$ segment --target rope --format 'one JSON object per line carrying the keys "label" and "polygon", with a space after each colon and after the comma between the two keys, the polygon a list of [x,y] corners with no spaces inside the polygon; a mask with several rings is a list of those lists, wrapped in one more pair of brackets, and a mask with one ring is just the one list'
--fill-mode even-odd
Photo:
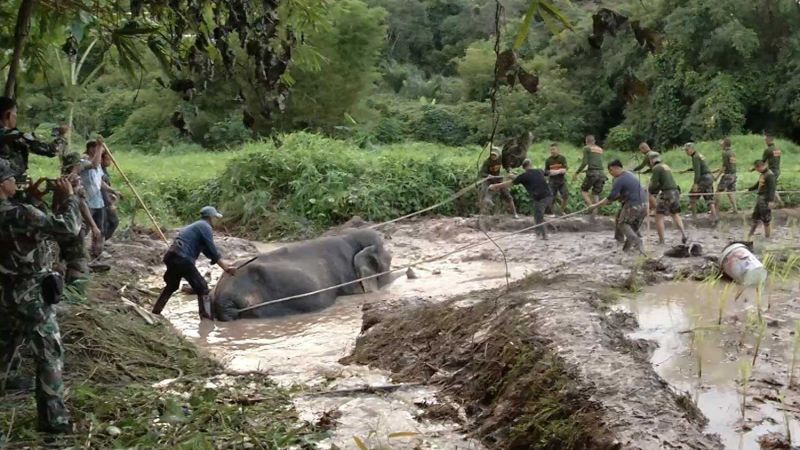
{"label": "rope", "polygon": [[499,241],[520,234],[527,232],[554,222],[561,221],[586,212],[591,208],[588,207],[581,210],[547,221],[512,232],[500,236],[489,240],[468,244],[438,256],[420,259],[404,266],[400,268],[391,269],[383,272],[364,277],[351,281],[305,293],[289,296],[240,309],[237,312],[238,314],[270,305],[325,292],[379,277],[388,275],[406,270],[422,264],[433,262],[470,249]]}
{"label": "rope", "polygon": [[367,227],[367,229],[373,229],[382,227],[403,220],[414,217],[437,208],[447,203],[454,201],[473,189],[485,181],[498,177],[487,176],[487,177],[478,180],[457,192],[446,199],[426,208],[394,219]]}

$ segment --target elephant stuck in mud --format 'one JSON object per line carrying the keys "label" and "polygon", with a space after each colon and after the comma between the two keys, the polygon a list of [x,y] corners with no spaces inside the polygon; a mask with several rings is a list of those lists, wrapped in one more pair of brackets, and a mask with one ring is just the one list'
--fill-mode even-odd
{"label": "elephant stuck in mud", "polygon": [[391,267],[391,255],[385,248],[381,235],[373,230],[357,229],[338,235],[292,244],[271,252],[260,254],[239,268],[235,276],[223,275],[213,292],[214,314],[216,320],[228,321],[240,318],[264,318],[316,311],[331,306],[339,295],[349,295],[375,291],[390,283],[392,279],[391,274],[384,274],[371,279],[315,294],[240,312],[244,308],[273,300],[315,291],[388,271]]}

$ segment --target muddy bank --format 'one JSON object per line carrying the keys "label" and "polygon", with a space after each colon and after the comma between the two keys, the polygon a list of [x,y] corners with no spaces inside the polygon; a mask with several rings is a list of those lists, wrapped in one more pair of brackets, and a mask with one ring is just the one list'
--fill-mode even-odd
{"label": "muddy bank", "polygon": [[[232,370],[265,372],[297,393],[290,399],[303,421],[329,424],[329,437],[316,444],[318,448],[350,447],[357,436],[371,447],[410,448],[481,448],[475,437],[489,448],[724,448],[720,437],[712,435],[705,416],[681,387],[672,384],[653,368],[654,341],[632,335],[638,329],[635,315],[618,307],[618,297],[650,284],[688,278],[704,280],[715,273],[715,262],[704,257],[673,259],[659,257],[670,247],[656,245],[653,236],[647,236],[646,248],[649,258],[623,254],[612,236],[610,219],[599,218],[595,224],[582,217],[566,220],[547,242],[529,232],[497,241],[502,253],[490,243],[415,267],[417,278],[397,280],[391,287],[374,295],[341,297],[334,306],[318,313],[277,320],[261,320],[199,326],[194,298],[176,296],[164,313],[181,332]],[[397,267],[486,240],[475,218],[421,219],[393,225],[383,230]],[[689,220],[693,239],[702,243],[708,255],[717,255],[729,241],[742,239],[744,231],[739,217],[723,221],[716,230],[701,227],[705,219]],[[488,231],[494,238],[533,225],[532,220],[494,217]],[[771,242],[756,242],[758,251],[795,245],[796,231],[779,223]],[[245,241],[229,238],[219,243],[226,254],[246,256],[257,247]],[[156,261],[140,283],[154,290],[160,286],[160,267]],[[201,261],[201,271],[213,283],[220,271]],[[404,385],[387,391],[380,389],[394,383]],[[678,243],[673,232],[667,242]],[[262,251],[275,245],[257,246]]]}
{"label": "muddy bank", "polygon": [[[616,307],[617,298],[647,285],[681,279],[710,279],[718,275],[714,257],[732,240],[741,240],[746,230],[737,216],[722,221],[716,229],[702,228],[707,218],[688,219],[693,240],[702,242],[708,256],[680,259],[660,257],[670,247],[656,245],[653,236],[646,236],[647,259],[623,254],[608,232],[591,231],[593,225],[584,218],[569,220],[567,228],[582,231],[554,233],[549,241],[540,241],[525,233],[503,242],[503,254],[489,245],[431,265],[458,271],[459,265],[484,261],[507,262],[512,271],[522,267],[534,277],[510,287],[462,295],[442,301],[440,297],[423,296],[386,303],[371,302],[364,306],[364,330],[352,354],[342,361],[390,369],[397,380],[420,380],[439,385],[470,412],[467,427],[489,447],[525,445],[541,448],[601,448],[618,445],[624,448],[725,448],[716,428],[708,428],[708,419],[681,386],[672,385],[653,369],[652,356],[658,342],[633,335],[638,326],[635,316]],[[416,257],[427,245],[442,248],[481,240],[474,219],[442,219],[414,229],[408,224],[391,230],[395,245]],[[524,379],[512,374],[520,356],[526,354],[547,355],[560,382],[547,387],[548,378],[541,376]],[[779,220],[772,241],[757,240],[756,247],[760,252],[784,253],[795,245],[789,212],[782,224]],[[563,390],[582,393],[558,404],[565,407],[549,418],[548,409],[523,394],[529,392],[558,398]],[[524,221],[494,218],[505,231],[525,228]],[[520,417],[537,417],[537,430],[520,433]],[[543,439],[543,422],[557,429],[569,429],[574,441],[552,432]],[[610,221],[598,218],[597,226],[602,230],[610,227]],[[585,435],[594,436],[595,440],[581,440]],[[533,441],[516,440],[525,435]]]}
{"label": "muddy bank", "polygon": [[[146,312],[152,294],[137,282],[139,274],[150,270],[151,265],[160,258],[160,244],[147,235],[134,235],[129,241],[108,243],[110,272],[95,275],[85,296],[71,294],[57,308],[65,355],[64,377],[66,390],[65,399],[75,426],[75,432],[69,435],[53,436],[36,433],[36,409],[32,392],[13,392],[0,397],[0,448],[281,448],[306,446],[324,436],[324,427],[302,421],[293,409],[288,393],[262,374],[234,374],[189,342],[166,321],[149,316]],[[23,364],[23,370],[32,374],[32,361],[28,358]]]}

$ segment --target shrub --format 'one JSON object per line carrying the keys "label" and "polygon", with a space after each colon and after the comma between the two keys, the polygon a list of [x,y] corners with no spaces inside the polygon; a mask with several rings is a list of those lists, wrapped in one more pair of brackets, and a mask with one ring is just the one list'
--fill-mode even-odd
{"label": "shrub", "polygon": [[438,142],[447,145],[457,146],[462,145],[466,142],[470,134],[469,129],[457,115],[451,112],[444,106],[427,105],[422,108],[422,115],[411,124],[411,131],[414,138],[421,141],[434,142]]}
{"label": "shrub", "polygon": [[229,114],[225,119],[212,124],[204,137],[204,145],[209,148],[214,149],[229,149],[234,147],[238,147],[252,138],[252,132],[243,125],[241,115]]}
{"label": "shrub", "polygon": [[638,144],[636,139],[630,129],[623,125],[619,125],[610,130],[605,140],[604,145],[607,149],[629,150],[633,150],[637,148]]}

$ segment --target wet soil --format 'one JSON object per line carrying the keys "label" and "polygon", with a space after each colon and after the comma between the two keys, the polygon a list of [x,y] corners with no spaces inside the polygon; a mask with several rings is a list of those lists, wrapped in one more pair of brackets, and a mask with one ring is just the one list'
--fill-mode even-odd
{"label": "wet soil", "polygon": [[[678,340],[687,338],[678,325],[653,324],[641,317],[663,317],[663,310],[640,316],[629,305],[634,292],[648,285],[688,278],[702,279],[715,271],[715,263],[704,257],[677,259],[660,257],[669,247],[656,245],[654,237],[647,235],[646,257],[624,254],[612,235],[613,222],[602,217],[593,223],[584,218],[570,219],[553,228],[550,240],[544,242],[531,233],[507,236],[509,232],[532,225],[532,220],[495,217],[484,222],[500,249],[490,243],[415,268],[416,279],[402,277],[384,291],[364,296],[341,297],[333,307],[317,313],[282,319],[240,321],[226,324],[198,323],[194,298],[176,295],[164,313],[184,334],[237,371],[264,371],[280,383],[295,387],[294,405],[305,420],[330,424],[332,434],[319,448],[352,447],[356,436],[371,447],[418,448],[730,448],[729,431],[737,426],[728,413],[703,406],[719,403],[665,370],[660,358],[668,358],[682,368],[678,373],[691,372],[690,357],[664,355],[665,335],[678,334]],[[463,245],[488,241],[474,218],[423,219],[383,229],[396,266],[445,253]],[[718,255],[728,242],[744,238],[742,219],[729,219],[712,231],[702,217],[690,223],[692,240],[702,243],[707,255]],[[756,252],[785,252],[796,243],[797,233],[779,218],[772,241],[756,240]],[[241,258],[256,251],[255,244],[229,237],[219,243],[225,254]],[[141,285],[151,292],[160,288],[158,259],[130,269],[148,273]],[[758,428],[755,424],[779,419],[773,414],[760,422],[752,413],[750,443],[770,431],[780,433],[780,426]],[[792,318],[784,317],[770,329],[782,342],[791,342]],[[213,284],[220,271],[201,262],[201,270]],[[754,378],[771,366],[759,362],[753,371]],[[678,235],[668,229],[669,244],[678,244]],[[672,303],[684,312],[693,301]],[[686,346],[676,346],[672,353],[683,355]],[[393,386],[376,392],[359,388]],[[760,401],[769,404],[767,395],[752,395]],[[733,306],[729,320],[736,321]]]}

